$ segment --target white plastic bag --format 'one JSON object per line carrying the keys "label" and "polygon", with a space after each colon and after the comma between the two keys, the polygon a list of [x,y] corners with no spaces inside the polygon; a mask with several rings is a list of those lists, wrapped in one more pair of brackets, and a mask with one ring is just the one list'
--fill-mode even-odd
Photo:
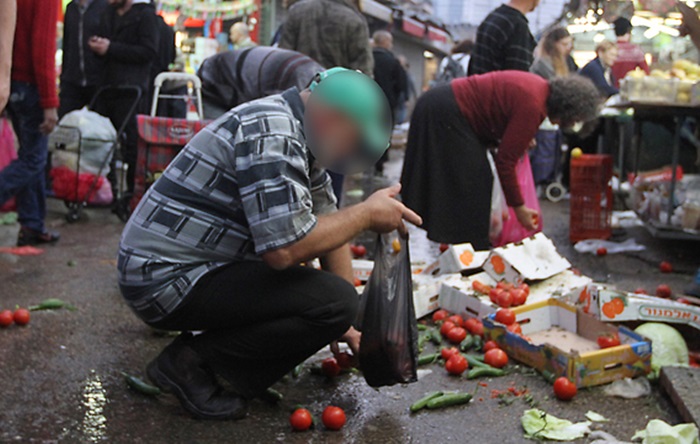
{"label": "white plastic bag", "polygon": [[59,121],[59,127],[74,128],[78,129],[80,133],[80,138],[69,137],[69,143],[65,143],[63,149],[55,151],[53,160],[55,166],[65,166],[73,171],[77,171],[77,162],[78,152],[80,148],[80,171],[92,174],[98,174],[101,166],[106,163],[102,176],[106,176],[109,171],[110,152],[116,140],[116,130],[109,119],[85,107],[67,114]]}
{"label": "white plastic bag", "polygon": [[505,197],[492,154],[487,151],[487,156],[491,168],[493,179],[491,198],[490,226],[489,231],[489,238],[493,244],[500,235],[503,229],[503,221],[509,218],[508,207],[506,203]]}

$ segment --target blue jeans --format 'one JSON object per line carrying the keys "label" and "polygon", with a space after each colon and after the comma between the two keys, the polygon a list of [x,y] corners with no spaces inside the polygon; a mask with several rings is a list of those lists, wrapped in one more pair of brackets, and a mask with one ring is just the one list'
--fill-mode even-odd
{"label": "blue jeans", "polygon": [[0,172],[0,204],[15,196],[19,221],[22,226],[39,232],[44,232],[44,221],[46,213],[45,188],[45,168],[47,160],[48,142],[47,136],[40,132],[39,127],[45,117],[40,102],[40,98],[36,86],[27,83],[12,81],[8,108],[19,143],[18,158]]}

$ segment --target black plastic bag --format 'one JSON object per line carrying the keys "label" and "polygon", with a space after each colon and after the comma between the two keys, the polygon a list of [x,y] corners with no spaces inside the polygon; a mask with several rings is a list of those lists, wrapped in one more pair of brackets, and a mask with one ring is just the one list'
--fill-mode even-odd
{"label": "black plastic bag", "polygon": [[[398,383],[408,383],[417,381],[417,339],[418,335],[413,301],[412,280],[408,242],[394,233],[379,236],[374,259],[374,269],[361,297],[360,309],[358,314],[357,327],[362,333],[359,357],[360,367],[368,384],[373,387],[389,386]],[[400,250],[396,250],[391,242],[398,242]]]}

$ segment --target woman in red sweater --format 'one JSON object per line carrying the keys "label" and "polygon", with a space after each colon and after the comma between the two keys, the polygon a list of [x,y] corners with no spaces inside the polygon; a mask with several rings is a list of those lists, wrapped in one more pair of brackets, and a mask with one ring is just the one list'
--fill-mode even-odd
{"label": "woman in red sweater", "polygon": [[451,84],[431,89],[419,99],[412,116],[402,177],[402,201],[423,216],[423,225],[431,240],[452,244],[470,242],[478,249],[490,248],[489,235],[491,195],[493,177],[487,156],[487,149],[495,148],[495,161],[508,206],[514,209],[519,222],[527,229],[536,229],[538,214],[525,206],[518,184],[515,168],[518,161],[526,152],[545,117],[565,128],[579,122],[594,119],[602,100],[593,83],[579,76],[571,76],[547,81],[534,74],[517,71],[498,71],[492,73],[456,79]]}

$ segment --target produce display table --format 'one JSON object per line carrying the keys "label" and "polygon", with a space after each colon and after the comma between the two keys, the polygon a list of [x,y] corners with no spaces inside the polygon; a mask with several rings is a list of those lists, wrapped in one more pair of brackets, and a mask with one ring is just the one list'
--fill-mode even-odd
{"label": "produce display table", "polygon": [[[641,122],[646,121],[657,122],[662,119],[671,118],[674,123],[673,136],[670,148],[672,152],[672,177],[668,200],[668,212],[665,223],[652,220],[645,221],[645,225],[653,236],[658,238],[684,240],[693,240],[700,241],[700,235],[682,229],[671,224],[671,219],[673,211],[676,207],[674,199],[677,182],[677,171],[679,160],[681,132],[682,126],[686,118],[693,117],[700,120],[700,107],[687,105],[641,102],[625,102],[616,104],[615,108],[626,109],[633,109],[634,136],[632,142],[634,149],[634,175],[638,174],[640,153],[643,147]],[[624,144],[621,143],[619,157],[621,161],[620,165],[624,165],[625,154],[624,149]],[[659,147],[665,150],[669,147]],[[624,173],[623,168],[620,173]]]}

